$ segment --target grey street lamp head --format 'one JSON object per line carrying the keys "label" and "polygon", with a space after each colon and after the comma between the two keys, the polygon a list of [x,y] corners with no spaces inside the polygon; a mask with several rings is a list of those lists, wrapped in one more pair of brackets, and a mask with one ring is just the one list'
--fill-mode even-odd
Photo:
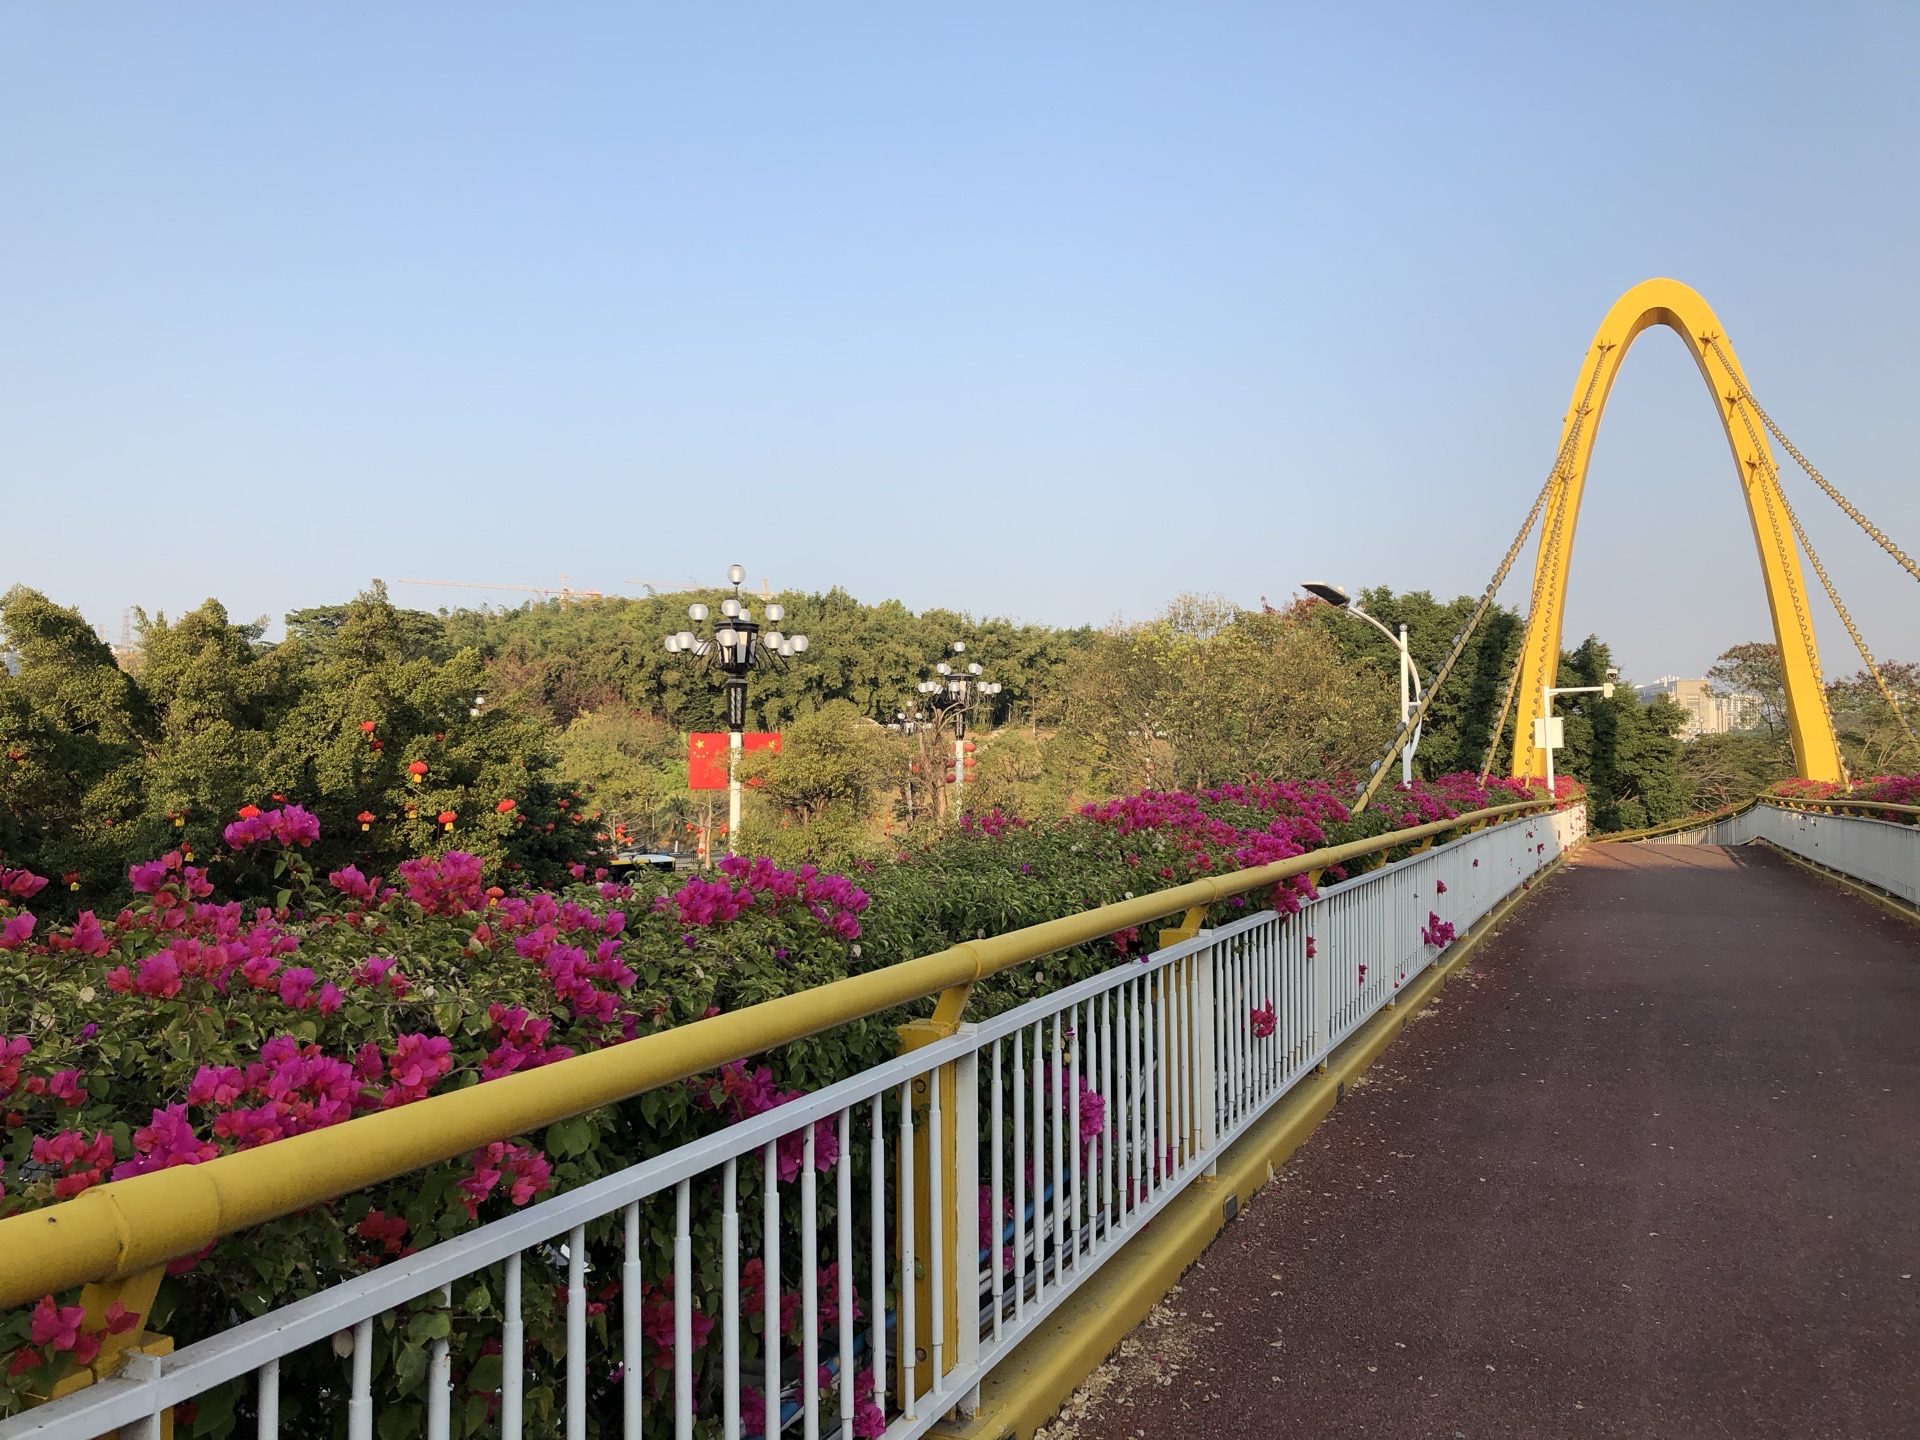
{"label": "grey street lamp head", "polygon": [[696,603],[689,606],[688,612],[689,618],[697,622],[703,622],[707,620],[709,615],[709,608],[704,603]]}
{"label": "grey street lamp head", "polygon": [[952,644],[952,649],[954,653],[964,653],[966,646],[964,641],[954,641]]}
{"label": "grey street lamp head", "polygon": [[777,603],[769,603],[764,607],[767,620],[771,623],[777,624],[784,620],[785,612],[784,607]]}
{"label": "grey street lamp head", "polygon": [[745,578],[744,567],[738,564],[734,564],[729,567],[728,576],[729,582],[737,587],[741,585]]}
{"label": "grey street lamp head", "polygon": [[1325,582],[1303,582],[1302,588],[1308,593],[1338,608],[1345,608],[1351,604],[1351,597],[1341,587]]}

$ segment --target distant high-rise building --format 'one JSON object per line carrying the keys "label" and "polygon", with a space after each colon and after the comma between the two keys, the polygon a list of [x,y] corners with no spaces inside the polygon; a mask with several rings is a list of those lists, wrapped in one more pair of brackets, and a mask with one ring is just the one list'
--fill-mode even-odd
{"label": "distant high-rise building", "polygon": [[1657,696],[1665,696],[1688,713],[1689,719],[1680,732],[1681,739],[1691,739],[1701,735],[1721,734],[1753,728],[1758,720],[1759,697],[1742,694],[1724,695],[1715,693],[1707,679],[1666,676],[1651,684],[1637,686],[1641,703],[1649,703]]}

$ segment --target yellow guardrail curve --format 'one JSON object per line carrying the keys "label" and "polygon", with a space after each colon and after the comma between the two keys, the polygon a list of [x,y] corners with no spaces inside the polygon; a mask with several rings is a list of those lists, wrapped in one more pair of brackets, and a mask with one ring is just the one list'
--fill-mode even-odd
{"label": "yellow guardrail curve", "polygon": [[1271,864],[1192,882],[981,940],[558,1062],[216,1159],[104,1184],[62,1203],[0,1219],[0,1310],[77,1286],[121,1280],[201,1249],[223,1237],[305,1208],[841,1025],[937,995],[1060,950],[1252,890],[1457,830],[1560,808],[1554,801],[1521,801],[1315,851]]}

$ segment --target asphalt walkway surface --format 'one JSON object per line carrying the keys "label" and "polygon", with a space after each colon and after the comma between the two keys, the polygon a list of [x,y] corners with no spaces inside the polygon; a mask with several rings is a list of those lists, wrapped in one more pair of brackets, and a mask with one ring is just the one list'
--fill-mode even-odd
{"label": "asphalt walkway surface", "polygon": [[1042,1434],[1052,1440],[1152,1437],[1550,1437],[1920,1437],[1920,930],[1762,849],[1591,845],[1516,911],[1155,1310]]}

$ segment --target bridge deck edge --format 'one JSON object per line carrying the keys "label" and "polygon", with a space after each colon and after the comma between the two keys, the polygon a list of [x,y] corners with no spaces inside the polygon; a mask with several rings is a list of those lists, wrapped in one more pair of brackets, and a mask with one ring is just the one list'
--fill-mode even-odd
{"label": "bridge deck edge", "polygon": [[1177,1198],[1079,1291],[982,1384],[978,1411],[970,1420],[941,1422],[930,1432],[947,1440],[1030,1440],[1036,1430],[1053,1419],[1073,1392],[1145,1318],[1227,1225],[1229,1205],[1236,1216],[1343,1098],[1347,1088],[1364,1073],[1515,908],[1589,842],[1584,839],[1504,899],[1407,988],[1394,1010],[1382,1010],[1331,1054],[1325,1073],[1308,1077],[1220,1155],[1217,1174]]}

